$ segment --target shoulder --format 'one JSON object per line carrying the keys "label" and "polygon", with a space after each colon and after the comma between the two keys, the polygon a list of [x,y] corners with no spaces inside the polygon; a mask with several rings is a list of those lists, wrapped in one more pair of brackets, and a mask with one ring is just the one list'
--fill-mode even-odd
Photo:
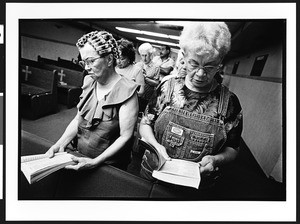
{"label": "shoulder", "polygon": [[95,81],[92,77],[91,75],[87,75],[84,77],[82,89],[87,89],[91,87],[92,87],[92,86],[95,82]]}
{"label": "shoulder", "polygon": [[135,62],[134,67],[137,69],[142,69],[143,67],[143,63],[140,61],[136,63]]}
{"label": "shoulder", "polygon": [[137,90],[139,86],[138,84],[137,84],[133,81],[126,78],[122,76],[118,82],[115,85],[113,89],[108,96],[106,101],[105,106],[112,105],[121,104],[137,94]]}
{"label": "shoulder", "polygon": [[159,61],[160,60],[160,56],[156,55],[158,56],[154,56],[152,60],[155,62]]}
{"label": "shoulder", "polygon": [[183,83],[184,85],[183,79],[176,77],[170,77],[170,78],[163,80],[160,84],[157,89],[158,89],[158,91],[162,94],[167,93],[169,89],[176,87],[174,86],[178,86],[182,87]]}
{"label": "shoulder", "polygon": [[229,99],[229,103],[230,102],[236,107],[241,108],[241,106],[238,96],[233,92],[229,90],[228,87],[224,87],[228,89]]}
{"label": "shoulder", "polygon": [[170,57],[169,56],[168,60],[170,64],[175,64],[175,61]]}
{"label": "shoulder", "polygon": [[242,111],[242,107],[240,103],[240,101],[237,95],[233,92],[229,90],[227,86],[222,85],[225,89],[227,93],[229,98],[228,102],[227,115],[231,117],[231,116],[235,116],[241,113]]}

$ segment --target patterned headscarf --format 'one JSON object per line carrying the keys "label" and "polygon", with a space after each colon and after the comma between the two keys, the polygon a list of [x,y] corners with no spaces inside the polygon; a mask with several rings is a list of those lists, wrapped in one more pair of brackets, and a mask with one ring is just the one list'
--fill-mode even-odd
{"label": "patterned headscarf", "polygon": [[79,49],[83,47],[87,43],[91,44],[91,45],[97,52],[100,56],[105,56],[111,53],[113,54],[115,59],[119,59],[118,47],[117,42],[111,34],[105,31],[93,31],[83,36],[77,41],[76,45]]}

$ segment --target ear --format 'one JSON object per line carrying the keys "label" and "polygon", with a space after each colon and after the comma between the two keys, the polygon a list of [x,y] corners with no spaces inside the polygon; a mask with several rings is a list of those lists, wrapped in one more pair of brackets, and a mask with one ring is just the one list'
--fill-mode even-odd
{"label": "ear", "polygon": [[107,61],[108,60],[107,64],[108,62],[108,67],[113,66],[114,66],[114,58],[113,54],[109,54],[108,57]]}

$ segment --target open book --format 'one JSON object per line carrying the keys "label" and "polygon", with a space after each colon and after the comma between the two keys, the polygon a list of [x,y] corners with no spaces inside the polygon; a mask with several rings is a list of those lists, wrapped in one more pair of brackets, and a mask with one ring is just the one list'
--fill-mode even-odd
{"label": "open book", "polygon": [[155,153],[158,159],[158,169],[153,171],[152,175],[153,177],[162,181],[178,185],[186,186],[191,187],[198,189],[200,184],[201,177],[200,176],[199,164],[195,162],[185,160],[177,159],[166,160],[157,150],[156,148],[139,138],[140,143],[143,147],[151,152]]}
{"label": "open book", "polygon": [[60,153],[55,153],[54,157],[50,158],[49,158],[47,154],[40,154],[24,156],[21,157],[21,170],[30,184],[31,184],[38,181],[52,173],[58,170],[63,168],[68,165],[77,164],[71,158],[73,155],[66,152],[58,152]]}

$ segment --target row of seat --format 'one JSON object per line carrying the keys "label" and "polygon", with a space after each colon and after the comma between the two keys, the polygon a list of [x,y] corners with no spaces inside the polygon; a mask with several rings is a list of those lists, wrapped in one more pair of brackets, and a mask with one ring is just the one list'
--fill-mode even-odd
{"label": "row of seat", "polygon": [[65,104],[69,109],[78,103],[80,95],[82,91],[81,87],[83,82],[83,79],[85,74],[83,70],[81,72],[70,67],[62,67],[63,65],[47,63],[47,60],[42,60],[39,55],[38,61],[34,61],[22,58],[20,61],[20,69],[21,95],[21,113],[23,118],[36,119],[49,114],[57,112],[57,103]]}
{"label": "row of seat", "polygon": [[[90,170],[80,171],[76,171],[63,169],[56,172],[37,182],[30,185],[21,171],[19,171],[19,200],[42,199],[132,199],[130,200],[141,199],[194,199],[201,198],[209,196],[200,191],[192,188],[187,188],[173,185],[157,181],[153,182],[144,179],[109,165],[104,165]],[[45,153],[53,143],[36,135],[22,130],[21,133],[21,156],[26,155]]]}

